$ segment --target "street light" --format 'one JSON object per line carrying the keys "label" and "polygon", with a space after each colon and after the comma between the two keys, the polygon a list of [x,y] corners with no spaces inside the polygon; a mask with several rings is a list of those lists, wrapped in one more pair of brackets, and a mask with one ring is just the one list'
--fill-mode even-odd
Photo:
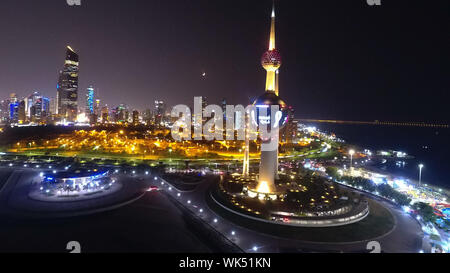
{"label": "street light", "polygon": [[425,166],[422,164],[420,164],[418,165],[419,169],[419,189],[421,185],[422,170],[422,168]]}
{"label": "street light", "polygon": [[350,151],[349,149],[350,161],[350,172],[352,176],[353,173],[352,160],[353,156],[355,153],[355,152],[352,148]]}

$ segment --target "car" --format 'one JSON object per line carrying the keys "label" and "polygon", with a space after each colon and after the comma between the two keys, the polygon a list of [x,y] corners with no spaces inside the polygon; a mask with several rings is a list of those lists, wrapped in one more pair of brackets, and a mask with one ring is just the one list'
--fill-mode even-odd
{"label": "car", "polygon": [[156,186],[149,186],[151,187],[147,190],[148,192],[159,191],[159,188]]}

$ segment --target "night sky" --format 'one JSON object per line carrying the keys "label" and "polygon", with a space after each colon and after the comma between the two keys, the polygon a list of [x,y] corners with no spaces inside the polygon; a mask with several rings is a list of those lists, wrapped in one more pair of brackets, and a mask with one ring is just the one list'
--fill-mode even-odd
{"label": "night sky", "polygon": [[[192,104],[194,95],[206,95],[209,103],[219,103],[224,96],[232,104],[244,104],[264,92],[265,72],[260,64],[260,58],[268,46],[271,0],[82,0],[82,7],[69,7],[64,0],[2,0],[0,6],[0,95],[2,100],[14,91],[21,97],[37,90],[50,97],[55,97],[58,72],[63,66],[66,45],[70,45],[80,56],[80,72],[79,105],[84,107],[85,90],[90,84],[98,89],[103,103],[113,106],[123,102],[140,110],[153,107],[155,98],[165,100],[170,104]],[[448,101],[444,100],[449,90],[449,0],[414,1],[410,0],[382,0],[382,5],[377,7],[367,5],[366,0],[278,0],[277,5],[277,46],[283,57],[283,65],[280,71],[280,97],[296,108],[296,118],[315,118],[361,120],[448,121]]]}

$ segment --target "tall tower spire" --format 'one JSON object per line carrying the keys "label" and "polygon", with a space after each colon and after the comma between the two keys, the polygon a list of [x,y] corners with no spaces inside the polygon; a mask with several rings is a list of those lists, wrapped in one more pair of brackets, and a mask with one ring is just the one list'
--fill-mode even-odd
{"label": "tall tower spire", "polygon": [[275,28],[275,5],[273,4],[272,12],[271,17],[271,26],[270,31],[269,46],[268,50],[263,55],[261,60],[263,68],[267,71],[266,86],[266,92],[272,92],[277,93],[276,82],[276,71],[280,68],[281,64],[281,57],[279,53],[276,49]]}
{"label": "tall tower spire", "polygon": [[276,42],[275,39],[275,4],[273,1],[273,4],[271,18],[271,24],[270,35],[269,50],[273,50],[276,48],[275,45]]}

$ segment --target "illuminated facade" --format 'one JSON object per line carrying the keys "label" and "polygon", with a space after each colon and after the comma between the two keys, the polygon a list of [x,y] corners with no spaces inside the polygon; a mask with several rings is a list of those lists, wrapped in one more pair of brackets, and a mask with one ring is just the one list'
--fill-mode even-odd
{"label": "illuminated facade", "polygon": [[164,121],[165,107],[166,107],[164,101],[160,100],[156,100],[158,101],[155,101],[155,124],[158,125],[162,125],[160,124]]}
{"label": "illuminated facade", "polygon": [[106,106],[102,108],[101,113],[101,122],[104,123],[108,123],[109,121],[109,110],[107,106]]}
{"label": "illuminated facade", "polygon": [[62,71],[60,71],[57,86],[57,114],[67,121],[71,122],[75,122],[78,112],[78,83],[79,63],[79,59],[78,54],[73,51],[69,46],[67,47],[65,63]]}
{"label": "illuminated facade", "polygon": [[88,89],[87,87],[86,98],[86,110],[85,108],[86,115],[89,115],[94,114],[94,100],[95,98],[94,89],[91,85]]}

